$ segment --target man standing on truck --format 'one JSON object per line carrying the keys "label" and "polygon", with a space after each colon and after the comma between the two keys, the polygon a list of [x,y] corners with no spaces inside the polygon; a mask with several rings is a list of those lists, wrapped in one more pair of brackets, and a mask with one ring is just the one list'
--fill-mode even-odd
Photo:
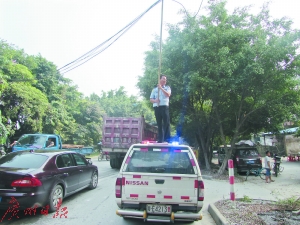
{"label": "man standing on truck", "polygon": [[158,143],[167,142],[169,141],[170,137],[170,127],[169,106],[169,98],[171,95],[171,89],[170,87],[166,85],[167,79],[166,75],[162,74],[161,73],[159,84],[152,91],[150,97],[150,102],[154,104],[153,105],[155,113],[156,120],[158,128]]}

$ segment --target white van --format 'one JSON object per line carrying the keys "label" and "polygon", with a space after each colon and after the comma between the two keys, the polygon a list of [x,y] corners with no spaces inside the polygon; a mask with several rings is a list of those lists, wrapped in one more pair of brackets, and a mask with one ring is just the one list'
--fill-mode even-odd
{"label": "white van", "polygon": [[116,181],[115,193],[116,197],[116,202],[119,207],[116,213],[122,217],[137,218],[146,221],[166,222],[183,221],[194,221],[203,219],[199,211],[203,208],[204,194],[204,184],[198,163],[192,150],[189,146],[158,143],[147,143],[145,144],[135,144],[131,146],[125,157],[121,167],[119,175]]}

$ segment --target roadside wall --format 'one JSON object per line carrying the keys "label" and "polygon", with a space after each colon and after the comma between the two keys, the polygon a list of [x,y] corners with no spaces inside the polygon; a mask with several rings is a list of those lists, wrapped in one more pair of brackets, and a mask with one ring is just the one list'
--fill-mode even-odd
{"label": "roadside wall", "polygon": [[298,137],[293,136],[295,135],[285,135],[284,142],[285,142],[285,146],[287,154],[287,155],[292,154],[299,154],[300,150],[300,138]]}
{"label": "roadside wall", "polygon": [[299,154],[300,150],[300,137],[296,137],[292,134],[284,134],[282,135],[265,135],[264,137],[260,137],[259,141],[260,145],[257,145],[258,150],[261,155],[261,156],[265,156],[265,153],[267,150],[274,154],[276,154],[282,156],[287,156],[290,154]]}

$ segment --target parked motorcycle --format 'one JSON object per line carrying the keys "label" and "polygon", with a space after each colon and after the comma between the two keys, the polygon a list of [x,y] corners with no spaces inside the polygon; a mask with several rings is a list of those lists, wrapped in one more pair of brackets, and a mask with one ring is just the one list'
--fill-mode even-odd
{"label": "parked motorcycle", "polygon": [[276,155],[275,153],[273,160],[274,158],[274,165],[273,163],[272,168],[274,172],[276,177],[277,177],[279,173],[281,173],[284,169],[285,168],[280,165],[281,161],[281,157]]}

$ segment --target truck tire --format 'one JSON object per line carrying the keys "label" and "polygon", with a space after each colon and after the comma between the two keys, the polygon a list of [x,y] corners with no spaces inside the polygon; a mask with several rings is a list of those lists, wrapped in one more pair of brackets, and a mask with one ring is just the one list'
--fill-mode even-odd
{"label": "truck tire", "polygon": [[111,168],[114,168],[112,169],[116,168],[115,161],[117,159],[114,158],[110,160],[110,164]]}
{"label": "truck tire", "polygon": [[110,163],[111,168],[113,168],[113,158],[112,160],[111,158]]}
{"label": "truck tire", "polygon": [[119,169],[121,168],[122,162],[121,158],[117,158],[116,161],[116,168]]}

